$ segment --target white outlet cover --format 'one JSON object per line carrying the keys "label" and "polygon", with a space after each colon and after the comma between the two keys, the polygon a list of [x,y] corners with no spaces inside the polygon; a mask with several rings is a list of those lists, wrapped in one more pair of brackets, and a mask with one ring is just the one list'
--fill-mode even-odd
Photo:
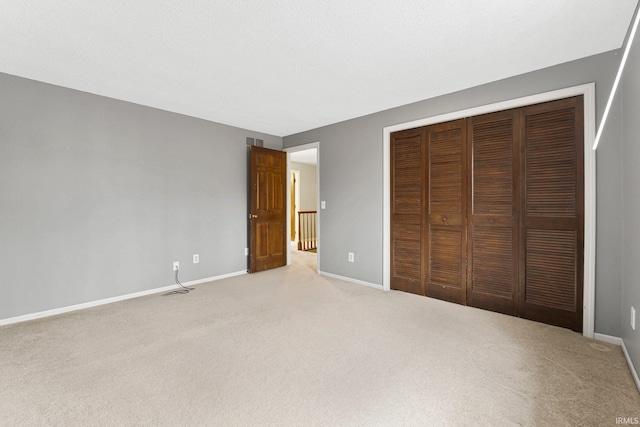
{"label": "white outlet cover", "polygon": [[326,209],[326,203],[325,201],[321,201],[321,209]]}
{"label": "white outlet cover", "polygon": [[249,249],[247,248],[245,248],[244,253],[245,256],[248,256],[249,254]]}
{"label": "white outlet cover", "polygon": [[633,330],[637,329],[636,328],[636,312],[634,307],[632,305],[630,310],[631,312],[630,319],[630,323]]}
{"label": "white outlet cover", "polygon": [[175,261],[177,262],[173,262],[173,269],[174,271],[179,270],[179,261]]}
{"label": "white outlet cover", "polygon": [[348,258],[349,262],[354,262],[354,254],[353,252],[349,252],[348,254]]}
{"label": "white outlet cover", "polygon": [[193,262],[194,264],[199,263],[199,254],[194,254],[193,257]]}

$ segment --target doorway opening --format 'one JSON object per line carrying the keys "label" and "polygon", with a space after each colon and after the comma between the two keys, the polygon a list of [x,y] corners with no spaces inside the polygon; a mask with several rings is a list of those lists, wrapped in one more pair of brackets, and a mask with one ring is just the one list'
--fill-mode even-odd
{"label": "doorway opening", "polygon": [[319,184],[320,180],[319,169],[319,142],[293,147],[287,149],[289,185],[287,187],[287,209],[288,215],[287,228],[289,259],[293,263],[306,265],[318,273],[320,262],[320,219]]}

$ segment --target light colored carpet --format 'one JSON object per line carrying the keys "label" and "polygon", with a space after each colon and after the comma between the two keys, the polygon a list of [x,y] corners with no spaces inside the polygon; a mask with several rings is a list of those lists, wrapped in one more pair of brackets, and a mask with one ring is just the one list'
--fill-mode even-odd
{"label": "light colored carpet", "polygon": [[640,397],[619,347],[586,339],[568,330],[400,292],[386,292],[319,276],[314,273],[315,254],[294,253],[294,265],[266,272],[199,285],[191,294],[168,296],[153,295],[35,321],[0,327],[0,425],[20,426],[41,425],[77,426],[134,425],[206,425],[389,426],[616,425],[616,417],[640,417]]}

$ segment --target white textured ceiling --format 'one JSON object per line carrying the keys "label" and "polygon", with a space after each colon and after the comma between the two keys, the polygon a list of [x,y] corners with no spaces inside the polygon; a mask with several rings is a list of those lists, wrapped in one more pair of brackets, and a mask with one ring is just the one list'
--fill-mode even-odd
{"label": "white textured ceiling", "polygon": [[269,1],[215,0],[0,0],[0,71],[24,77],[245,128],[281,136],[356,117],[617,48],[622,45],[637,0],[273,0]]}

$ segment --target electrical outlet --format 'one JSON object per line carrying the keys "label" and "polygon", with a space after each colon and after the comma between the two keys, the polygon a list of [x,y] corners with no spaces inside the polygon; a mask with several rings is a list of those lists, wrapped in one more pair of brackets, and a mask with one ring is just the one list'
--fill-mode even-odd
{"label": "electrical outlet", "polygon": [[195,264],[199,263],[199,254],[193,254],[193,263]]}
{"label": "electrical outlet", "polygon": [[173,269],[174,271],[179,270],[179,261],[175,261],[174,263],[173,261]]}
{"label": "electrical outlet", "polygon": [[636,328],[636,312],[634,307],[632,305],[630,311],[631,311],[630,318],[630,323],[633,330],[637,329]]}
{"label": "electrical outlet", "polygon": [[349,252],[348,255],[348,261],[351,262],[355,262],[354,259],[354,254],[353,252]]}
{"label": "electrical outlet", "polygon": [[325,201],[321,201],[321,209],[326,209],[326,203]]}
{"label": "electrical outlet", "polygon": [[247,256],[249,255],[249,250],[250,249],[246,248],[244,250],[244,255]]}

